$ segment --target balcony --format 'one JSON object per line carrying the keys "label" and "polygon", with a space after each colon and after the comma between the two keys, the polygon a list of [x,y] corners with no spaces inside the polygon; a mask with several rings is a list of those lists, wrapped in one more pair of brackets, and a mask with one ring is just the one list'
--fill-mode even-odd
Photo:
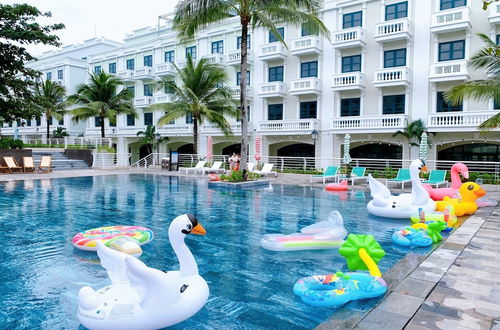
{"label": "balcony", "polygon": [[117,73],[117,76],[122,80],[126,82],[130,82],[135,81],[134,76],[134,71],[132,70],[127,69],[122,71],[121,71]]}
{"label": "balcony", "polygon": [[408,86],[410,85],[410,75],[408,67],[395,67],[393,68],[388,68],[377,70],[375,72],[375,79],[373,83],[376,87],[401,86],[401,85]]}
{"label": "balcony", "polygon": [[141,97],[135,97],[133,103],[134,107],[147,107],[153,104],[153,97],[151,96],[145,96]]}
{"label": "balcony", "polygon": [[149,80],[154,79],[154,75],[153,68],[151,67],[141,67],[143,68],[139,68],[135,69],[134,73],[134,77],[137,79],[142,80]]}
{"label": "balcony", "polygon": [[261,97],[267,98],[278,97],[285,97],[287,88],[286,84],[282,82],[268,82],[270,83],[261,84],[259,87],[259,91],[258,95]]}
{"label": "balcony", "polygon": [[193,124],[165,124],[167,125],[158,126],[156,131],[162,135],[163,136],[177,136],[192,135],[193,133]]}
{"label": "balcony", "polygon": [[259,54],[259,58],[262,60],[268,61],[273,60],[281,60],[285,59],[287,55],[285,46],[282,43],[278,42],[274,42],[276,43],[266,44],[262,46],[261,47],[261,54]]}
{"label": "balcony", "polygon": [[302,78],[291,81],[291,86],[289,91],[290,95],[296,95],[317,94],[321,94],[321,83],[320,79],[316,78]]}
{"label": "balcony", "polygon": [[157,76],[175,76],[177,72],[173,64],[174,63],[166,62],[164,63],[163,63],[155,65],[154,71]]}
{"label": "balcony", "polygon": [[332,128],[336,133],[372,133],[393,132],[396,130],[405,128],[408,120],[406,115],[380,115],[376,116],[358,116],[337,118],[333,119]]}
{"label": "balcony", "polygon": [[263,121],[259,123],[258,131],[265,134],[270,135],[296,135],[303,134],[310,135],[312,130],[318,128],[319,120],[315,119],[301,119],[297,120],[279,120]]}
{"label": "balcony", "polygon": [[[222,131],[214,124],[207,123],[202,126],[202,133],[208,135],[224,135]],[[233,134],[237,134],[241,135],[241,124],[242,123],[239,122],[235,123],[230,123],[230,127]],[[251,123],[248,123],[248,132],[252,131],[252,128]]]}
{"label": "balcony", "polygon": [[[87,127],[85,130],[85,137],[101,137],[101,127]],[[105,127],[105,136],[108,137],[115,136],[117,132],[117,128],[115,127]]]}
{"label": "balcony", "polygon": [[332,88],[334,91],[351,90],[360,89],[364,89],[364,83],[365,77],[364,73],[358,72],[353,72],[349,73],[345,73],[336,75],[333,76],[333,81]]}
{"label": "balcony", "polygon": [[[241,62],[241,51],[238,49],[227,54],[226,64],[230,65],[239,66],[240,66]],[[253,63],[253,53],[249,48],[247,51],[247,63],[250,65],[254,64]]]}
{"label": "balcony", "polygon": [[320,54],[321,52],[320,38],[317,36],[307,36],[297,39],[293,40],[292,43],[290,53],[293,55],[301,56],[302,55]]}
{"label": "balcony", "polygon": [[167,103],[172,101],[172,97],[171,94],[161,94],[163,95],[158,95],[154,97],[154,102],[155,104],[162,103]]}
{"label": "balcony", "polygon": [[471,12],[469,6],[454,8],[437,12],[432,14],[431,21],[431,32],[434,33],[455,31],[456,30],[470,29],[471,25]]}
{"label": "balcony", "polygon": [[366,34],[364,29],[360,27],[354,27],[356,28],[344,29],[333,33],[332,43],[334,47],[340,49],[345,48],[360,47],[364,47],[366,44]]}
{"label": "balcony", "polygon": [[406,18],[401,19],[388,21],[377,24],[374,37],[375,41],[380,42],[389,42],[397,40],[410,40],[412,35],[411,28],[411,22]]}
{"label": "balcony", "polygon": [[[498,113],[498,111],[487,111],[467,112],[458,111],[454,112],[449,112],[430,114],[428,116],[428,121],[427,126],[429,131],[433,132],[468,131],[478,131],[478,127],[481,123]],[[497,132],[500,129],[496,129]]]}
{"label": "balcony", "polygon": [[493,3],[489,5],[489,14],[488,19],[490,24],[496,24],[500,23],[500,4],[498,3]]}
{"label": "balcony", "polygon": [[[236,86],[231,88],[231,94],[234,99],[240,99],[240,93],[241,89],[240,86]],[[251,86],[247,86],[247,99],[252,99],[253,97],[253,89]]]}
{"label": "balcony", "polygon": [[220,65],[224,65],[225,60],[225,56],[222,54],[212,54],[208,55],[205,55],[201,57],[207,59],[210,64]]}
{"label": "balcony", "polygon": [[469,77],[466,60],[457,60],[455,61],[449,61],[436,63],[431,65],[429,74],[429,78],[430,82],[452,81],[457,80],[463,81],[469,79]]}

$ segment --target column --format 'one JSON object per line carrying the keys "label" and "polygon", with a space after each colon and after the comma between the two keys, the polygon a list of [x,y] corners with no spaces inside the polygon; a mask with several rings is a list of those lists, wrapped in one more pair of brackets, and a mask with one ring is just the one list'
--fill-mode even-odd
{"label": "column", "polygon": [[118,137],[117,140],[117,165],[120,166],[129,166],[128,143],[127,139],[124,137]]}
{"label": "column", "polygon": [[317,168],[321,168],[325,169],[327,166],[332,165],[334,156],[333,157],[334,151],[334,135],[328,131],[322,131],[316,143],[316,150],[315,150],[317,157],[321,157],[321,159],[316,165]]}

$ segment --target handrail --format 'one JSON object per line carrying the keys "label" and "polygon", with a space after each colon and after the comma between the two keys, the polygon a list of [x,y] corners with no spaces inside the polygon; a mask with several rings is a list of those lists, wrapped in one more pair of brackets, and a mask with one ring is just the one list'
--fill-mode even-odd
{"label": "handrail", "polygon": [[113,167],[125,167],[129,166],[130,162],[131,154],[129,153],[110,153],[94,152],[92,154],[93,158],[92,167],[106,168]]}

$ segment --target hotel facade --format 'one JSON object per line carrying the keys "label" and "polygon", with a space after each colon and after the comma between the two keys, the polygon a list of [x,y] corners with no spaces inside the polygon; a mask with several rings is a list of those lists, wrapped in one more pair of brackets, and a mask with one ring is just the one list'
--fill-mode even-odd
{"label": "hotel facade", "polygon": [[[473,0],[326,0],[320,17],[330,31],[330,36],[317,35],[303,26],[290,24],[278,25],[286,43],[285,47],[268,30],[257,28],[249,33],[249,138],[250,156],[255,153],[255,137],[262,136],[262,156],[285,156],[341,158],[345,133],[351,134],[351,158],[408,159],[418,156],[418,148],[410,146],[406,137],[391,135],[416,120],[421,120],[426,124],[432,143],[428,159],[500,161],[500,130],[481,135],[476,127],[497,112],[500,107],[491,100],[483,102],[467,100],[460,106],[452,106],[444,100],[442,92],[464,81],[487,78],[485,72],[477,71],[468,66],[469,58],[484,45],[477,34],[485,33],[498,42],[500,35],[500,4],[493,3],[487,11],[483,11],[481,2]],[[235,99],[239,99],[240,29],[238,18],[229,19],[199,32],[193,42],[180,44],[168,16],[157,26],[143,28],[129,33],[121,44],[102,39],[92,41],[93,46],[74,56],[43,56],[31,66],[41,69],[46,79],[59,79],[71,94],[77,84],[85,82],[88,72],[105,71],[120,77],[134,94],[134,104],[139,117],[119,115],[115,126],[105,121],[106,136],[112,138],[119,154],[132,153],[132,163],[146,154],[138,139],[136,134],[148,125],[156,125],[163,112],[150,110],[150,105],[171,101],[171,94],[156,89],[155,82],[164,77],[176,78],[175,65],[183,67],[188,53],[197,59],[204,58],[227,69],[227,84],[232,90]],[[212,137],[214,154],[227,154],[235,150],[240,142],[241,128],[237,118],[228,118],[235,136],[226,137],[213,125],[207,122],[201,125],[198,149],[200,157],[206,154],[208,137]],[[181,153],[192,153],[192,118],[181,118],[170,124],[156,127],[158,132],[170,139],[160,145],[160,153],[176,149]],[[93,119],[76,125],[69,116],[62,122],[72,136],[100,137],[100,122]],[[44,132],[44,118],[39,122],[31,121],[20,128],[20,134],[26,136]],[[17,124],[4,124],[1,134],[8,134]]]}

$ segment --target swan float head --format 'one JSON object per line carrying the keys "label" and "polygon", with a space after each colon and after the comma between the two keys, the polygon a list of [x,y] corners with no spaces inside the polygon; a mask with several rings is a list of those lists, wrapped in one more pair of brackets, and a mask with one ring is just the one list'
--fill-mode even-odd
{"label": "swan float head", "polygon": [[419,158],[417,158],[411,162],[409,169],[410,169],[411,178],[418,178],[420,172],[427,173],[428,171],[425,161]]}
{"label": "swan float head", "polygon": [[[169,237],[180,237],[184,238],[189,234],[204,235],[207,233],[201,224],[200,224],[195,216],[191,214],[184,214],[175,218],[171,223],[168,230]],[[185,235],[179,235],[183,233]]]}

